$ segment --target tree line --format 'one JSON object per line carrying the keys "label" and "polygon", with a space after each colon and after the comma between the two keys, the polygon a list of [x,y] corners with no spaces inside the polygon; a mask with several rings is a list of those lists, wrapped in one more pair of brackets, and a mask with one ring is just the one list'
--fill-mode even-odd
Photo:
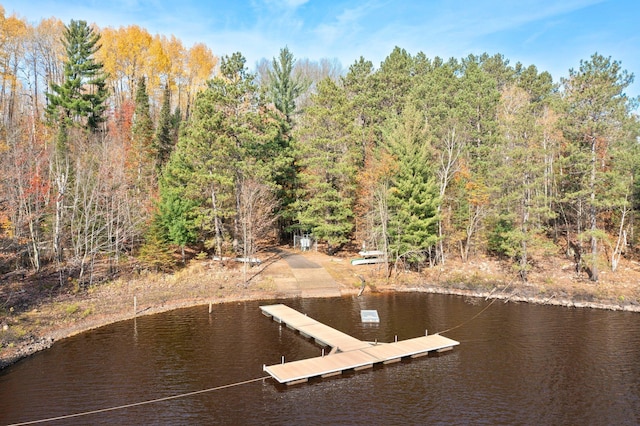
{"label": "tree line", "polygon": [[312,234],[331,255],[352,244],[382,251],[387,265],[405,268],[446,267],[448,260],[490,255],[507,259],[523,281],[540,256],[567,256],[574,260],[576,272],[596,282],[602,268],[616,269],[622,256],[635,254],[635,216],[640,203],[637,101],[624,93],[634,78],[616,61],[596,53],[558,82],[534,66],[512,65],[500,53],[445,60],[395,48],[378,67],[362,57],[344,71],[335,61],[296,60],[286,46],[272,61],[264,60],[251,73],[241,52],[217,59],[204,44],[185,49],[175,37],[152,36],[138,26],[103,30],[79,20],[64,25],[52,18],[32,27],[17,18],[2,16],[0,30],[0,110],[2,114],[0,224],[3,264],[5,270],[54,264],[61,275],[75,269],[82,283],[91,283],[97,266],[116,271],[124,258],[148,268],[171,269],[176,265],[175,255],[192,248],[204,256],[254,258],[267,241],[287,241],[295,234]]}

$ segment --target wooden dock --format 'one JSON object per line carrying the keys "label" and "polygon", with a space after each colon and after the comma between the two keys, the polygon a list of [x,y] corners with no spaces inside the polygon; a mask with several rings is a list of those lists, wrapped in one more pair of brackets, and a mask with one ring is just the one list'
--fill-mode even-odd
{"label": "wooden dock", "polygon": [[319,322],[285,305],[279,304],[260,307],[264,315],[268,316],[294,330],[299,331],[301,335],[313,339],[322,346],[327,346],[332,348],[329,354],[324,356],[262,367],[264,371],[268,373],[280,383],[293,384],[302,383],[313,377],[328,377],[341,374],[346,371],[371,368],[376,364],[385,364],[397,362],[404,358],[423,356],[435,351],[440,352],[452,349],[460,342],[438,335],[424,336],[392,343],[381,343],[375,344],[359,340]]}

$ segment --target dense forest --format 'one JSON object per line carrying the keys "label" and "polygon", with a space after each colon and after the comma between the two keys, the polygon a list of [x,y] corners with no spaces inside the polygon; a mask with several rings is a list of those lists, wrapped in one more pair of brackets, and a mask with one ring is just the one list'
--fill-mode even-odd
{"label": "dense forest", "polygon": [[241,52],[219,58],[203,43],[186,48],[178,38],[150,34],[141,27],[99,28],[78,20],[65,24],[52,17],[34,25],[0,13],[0,274],[19,269],[53,268],[63,276],[73,270],[82,284],[91,284],[98,266],[114,271],[133,262],[143,268],[169,270],[184,262],[186,251],[205,257],[253,257],[268,244],[292,241],[294,235],[310,235],[331,255],[349,247],[381,250],[389,265],[417,270],[488,254],[508,261],[522,281],[540,256],[568,256],[575,262],[576,272],[596,282],[603,267],[615,271],[622,256],[637,256],[636,216],[640,208],[640,161],[637,101],[624,93],[634,78],[617,61],[597,53],[575,65],[559,82],[533,65],[512,64],[500,54],[444,59],[395,48],[377,68],[363,57],[344,70],[336,61],[298,59],[284,46],[273,60],[264,59],[250,72]]}

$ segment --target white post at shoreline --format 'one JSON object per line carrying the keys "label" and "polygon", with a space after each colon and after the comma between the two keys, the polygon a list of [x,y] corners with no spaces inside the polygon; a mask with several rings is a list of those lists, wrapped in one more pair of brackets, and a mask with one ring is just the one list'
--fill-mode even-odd
{"label": "white post at shoreline", "polygon": [[137,315],[137,298],[138,297],[134,296],[134,302],[133,313],[134,319]]}

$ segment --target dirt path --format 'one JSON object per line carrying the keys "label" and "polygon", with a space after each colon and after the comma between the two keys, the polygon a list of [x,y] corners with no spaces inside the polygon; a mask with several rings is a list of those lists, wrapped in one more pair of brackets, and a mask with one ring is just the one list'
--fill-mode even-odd
{"label": "dirt path", "polygon": [[276,283],[278,292],[292,296],[309,297],[333,297],[341,295],[340,286],[325,268],[318,264],[308,259],[304,255],[283,250],[279,250],[278,253],[282,261],[286,262],[291,271],[292,277],[288,278],[281,277]]}

